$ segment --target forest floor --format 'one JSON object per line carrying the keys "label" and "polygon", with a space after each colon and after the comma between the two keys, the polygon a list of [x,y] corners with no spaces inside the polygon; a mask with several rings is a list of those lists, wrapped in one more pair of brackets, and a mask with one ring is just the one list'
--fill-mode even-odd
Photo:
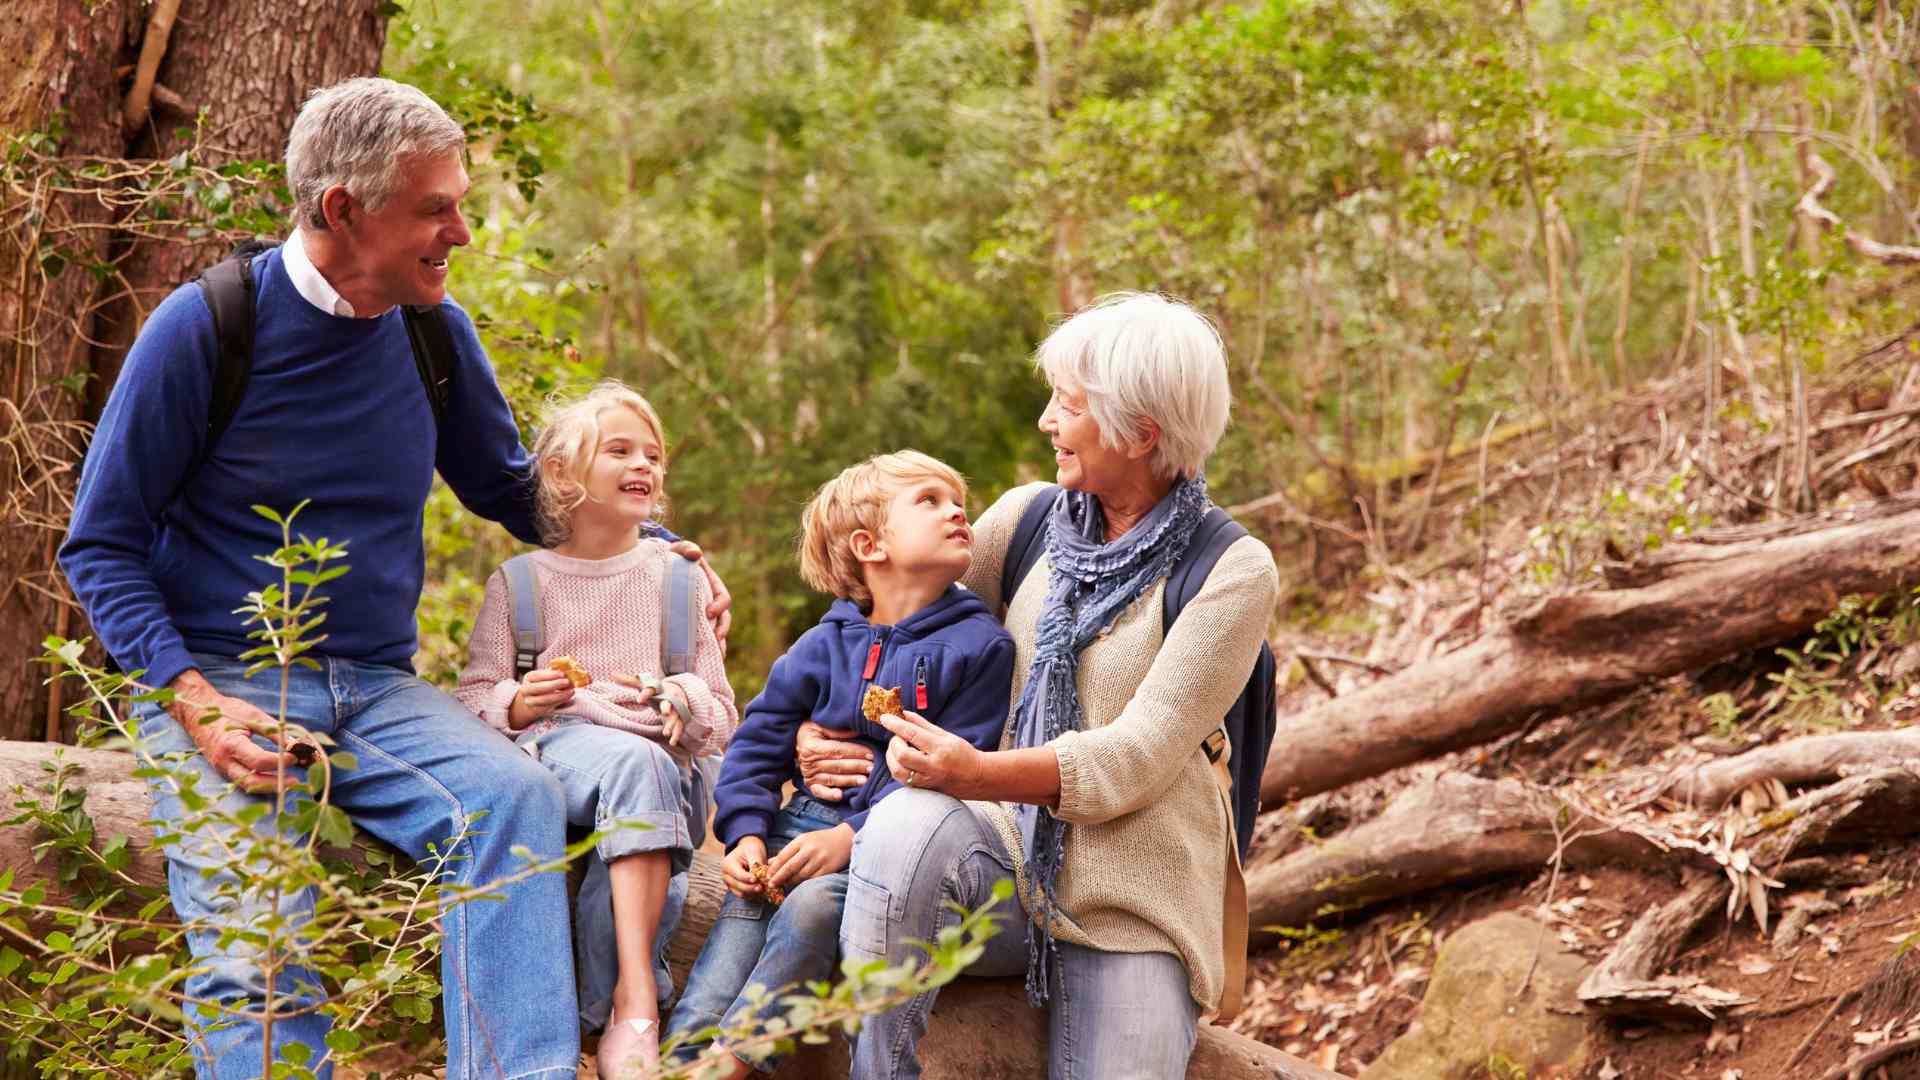
{"label": "forest floor", "polygon": [[[1773,376],[1745,379],[1729,363],[1711,392],[1700,375],[1640,389],[1488,449],[1464,440],[1442,469],[1396,479],[1370,516],[1279,495],[1269,534],[1290,596],[1273,647],[1283,666],[1283,718],[1470,643],[1542,596],[1605,587],[1598,566],[1705,531],[1792,516],[1793,475],[1812,476],[1820,509],[1913,492],[1920,478],[1920,366],[1913,337],[1864,344],[1809,387],[1804,442]],[[1746,910],[1731,922],[1722,908],[1695,928],[1666,970],[1752,1000],[1709,1019],[1588,1021],[1591,1057],[1577,1072],[1538,1068],[1495,1056],[1468,1074],[1493,1077],[1710,1078],[1721,1080],[1847,1076],[1850,1061],[1909,1036],[1920,1014],[1920,951],[1904,948],[1920,926],[1920,846],[1910,838],[1826,852],[1830,873],[1775,890],[1772,912],[1810,907],[1797,946],[1776,945]],[[1395,795],[1447,771],[1580,793],[1623,771],[1674,768],[1812,734],[1900,729],[1920,717],[1920,623],[1913,596],[1899,596],[1807,634],[1642,686],[1608,703],[1534,722],[1492,743],[1406,767],[1264,814],[1249,871],[1306,847],[1327,844],[1380,812]],[[1675,868],[1587,865],[1471,881],[1318,918],[1252,958],[1249,1003],[1234,1029],[1354,1077],[1415,1024],[1440,946],[1455,932],[1496,912],[1515,911],[1546,925],[1563,949],[1597,964],[1641,914],[1681,893],[1683,877]],[[1920,1076],[1920,1052],[1867,1067],[1864,1076]]]}

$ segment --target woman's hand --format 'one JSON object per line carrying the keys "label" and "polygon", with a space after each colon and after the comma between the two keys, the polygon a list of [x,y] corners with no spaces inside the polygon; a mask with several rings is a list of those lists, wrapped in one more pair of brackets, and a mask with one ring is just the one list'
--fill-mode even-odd
{"label": "woman's hand", "polygon": [[571,703],[574,696],[574,686],[566,674],[550,668],[539,668],[531,671],[521,682],[509,707],[509,726],[517,731]]}
{"label": "woman's hand", "polygon": [[786,890],[801,882],[844,869],[849,863],[855,835],[851,826],[843,823],[831,828],[803,833],[787,844],[770,862],[771,879],[774,885]]}
{"label": "woman's hand", "polygon": [[722,656],[726,654],[732,616],[731,610],[732,602],[730,594],[724,583],[705,556],[699,545],[691,541],[682,539],[670,544],[670,550],[684,558],[697,562],[706,578],[712,597],[705,611],[706,617],[713,623]]}
{"label": "woman's hand", "polygon": [[915,712],[903,709],[900,715],[882,715],[878,721],[894,735],[887,747],[887,764],[893,776],[907,786],[936,791],[962,798],[970,797],[983,752],[959,737],[934,725]]}
{"label": "woman's hand", "polygon": [[872,771],[873,753],[869,747],[845,740],[853,738],[854,732],[826,728],[810,720],[800,724],[796,738],[796,760],[808,793],[824,801],[841,801],[843,789],[859,788],[866,783]]}
{"label": "woman's hand", "polygon": [[730,891],[743,898],[750,898],[762,895],[763,889],[752,873],[752,867],[766,861],[764,840],[756,836],[748,836],[740,839],[723,859],[721,870],[723,881]]}

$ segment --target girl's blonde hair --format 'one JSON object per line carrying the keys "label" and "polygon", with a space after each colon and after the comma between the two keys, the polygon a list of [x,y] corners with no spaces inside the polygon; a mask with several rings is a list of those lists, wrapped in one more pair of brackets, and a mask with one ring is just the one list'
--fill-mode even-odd
{"label": "girl's blonde hair", "polygon": [[656,410],[644,397],[616,380],[605,380],[577,400],[565,403],[555,400],[534,445],[537,524],[544,542],[551,547],[565,541],[571,534],[571,513],[589,497],[584,481],[601,439],[600,416],[609,409],[627,408],[640,417],[660,445],[663,457],[659,469],[661,480],[655,486],[655,518],[664,518],[666,510],[664,487],[666,443],[663,427]]}
{"label": "girl's blonde hair", "polygon": [[853,601],[865,610],[874,600],[849,541],[854,531],[864,529],[877,537],[886,524],[887,503],[904,488],[930,478],[950,485],[963,504],[968,492],[964,478],[952,467],[924,453],[910,449],[873,457],[847,468],[819,488],[803,512],[799,556],[802,576],[812,588]]}

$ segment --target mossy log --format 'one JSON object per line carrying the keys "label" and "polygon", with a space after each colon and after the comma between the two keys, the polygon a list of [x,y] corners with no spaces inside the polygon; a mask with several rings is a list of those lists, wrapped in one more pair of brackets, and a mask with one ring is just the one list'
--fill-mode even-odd
{"label": "mossy log", "polygon": [[[921,1054],[928,1080],[1014,1080],[1046,1075],[1046,1017],[1027,1006],[1019,979],[961,980],[944,992],[934,1012]],[[97,840],[125,836],[131,859],[126,873],[135,881],[158,889],[165,886],[165,859],[153,845],[146,782],[133,777],[134,760],[129,753],[0,740],[0,788],[8,792],[10,804],[47,796],[56,758],[72,766],[67,787],[82,791]],[[1280,1051],[1216,1026],[1202,1025],[1187,1075],[1194,1080],[1338,1080],[1338,1075],[1314,1067]],[[681,985],[715,918],[723,891],[716,855],[696,852],[687,905],[670,947],[676,983]],[[62,892],[52,858],[35,863],[31,852],[40,839],[30,825],[0,827],[0,866],[14,867],[16,889],[44,881],[52,904],[75,899]],[[846,1054],[841,1046],[809,1048],[791,1058],[776,1075],[783,1080],[806,1080],[846,1076]],[[365,853],[381,846],[362,833],[352,856],[364,863]]]}

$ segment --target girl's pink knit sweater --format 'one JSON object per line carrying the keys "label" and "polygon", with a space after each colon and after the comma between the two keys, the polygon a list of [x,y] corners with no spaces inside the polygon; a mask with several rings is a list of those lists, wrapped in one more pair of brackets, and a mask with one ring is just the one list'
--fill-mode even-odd
{"label": "girl's pink knit sweater", "polygon": [[[664,729],[660,713],[651,705],[636,704],[640,692],[612,681],[614,673],[661,675],[662,591],[667,559],[679,558],[660,540],[643,540],[628,553],[602,560],[576,559],[543,549],[533,555],[548,648],[538,658],[542,667],[553,657],[571,656],[592,674],[594,682],[577,690],[572,703],[560,712],[660,740]],[[469,660],[455,692],[456,698],[487,722],[512,736],[507,714],[518,686],[514,675],[510,596],[504,572],[497,569],[489,580],[469,645]],[[697,620],[694,670],[667,679],[686,693],[692,715],[676,749],[698,757],[722,752],[737,725],[738,715],[713,626],[705,618]],[[702,611],[711,595],[703,574],[694,578]]]}

